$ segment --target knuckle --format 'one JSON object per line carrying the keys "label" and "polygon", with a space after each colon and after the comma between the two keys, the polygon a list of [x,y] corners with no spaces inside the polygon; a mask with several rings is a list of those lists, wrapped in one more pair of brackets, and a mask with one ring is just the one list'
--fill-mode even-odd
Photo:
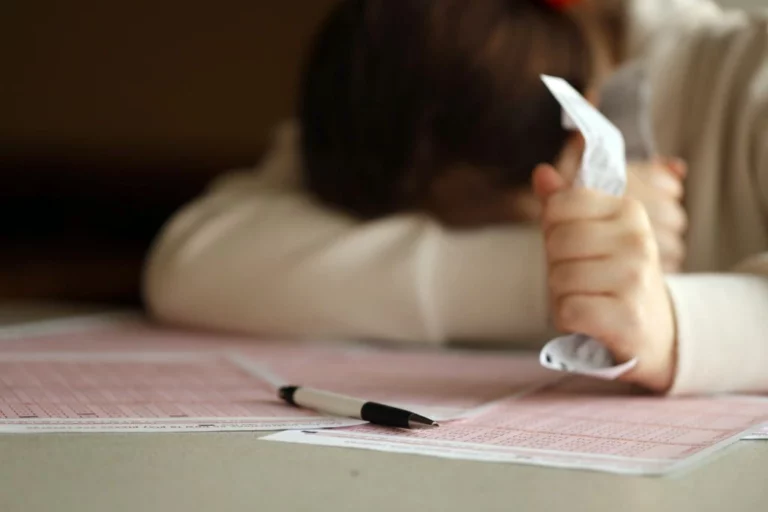
{"label": "knuckle", "polygon": [[643,322],[643,311],[633,302],[625,303],[623,319],[624,328],[630,332],[634,332],[642,328]]}
{"label": "knuckle", "polygon": [[561,243],[560,238],[561,240],[561,229],[559,226],[552,229],[547,235],[545,241],[545,248],[548,255],[551,259],[556,259],[558,256]]}
{"label": "knuckle", "polygon": [[670,207],[665,208],[658,216],[659,223],[665,226],[670,230],[681,236],[686,230],[687,232],[689,222],[687,214],[683,206],[679,204],[675,204]]}
{"label": "knuckle", "polygon": [[565,224],[557,226],[550,231],[546,241],[546,248],[550,261],[554,262],[562,260],[581,256],[586,253],[588,245],[589,235],[589,228],[582,223],[576,222]]}
{"label": "knuckle", "polygon": [[584,188],[577,188],[556,194],[549,199],[546,210],[543,216],[543,222],[550,224],[554,224],[576,220],[583,214],[585,207],[595,200],[597,193],[592,190]]}
{"label": "knuckle", "polygon": [[558,326],[561,330],[569,332],[575,332],[582,331],[589,323],[590,314],[588,305],[580,298],[575,296],[563,299],[560,303],[558,314]]}
{"label": "knuckle", "polygon": [[647,216],[646,210],[643,204],[638,200],[628,197],[624,197],[621,206],[621,213],[622,215],[631,219],[639,219]]}
{"label": "knuckle", "polygon": [[674,181],[673,189],[672,193],[674,198],[678,200],[682,198],[684,196],[685,192],[685,188],[682,182],[678,181]]}
{"label": "knuckle", "polygon": [[553,204],[554,202],[554,198],[551,198],[545,205],[541,215],[541,221],[544,226],[551,226],[557,223],[556,209]]}
{"label": "knuckle", "polygon": [[680,235],[674,232],[668,231],[660,231],[656,233],[656,240],[660,257],[665,260],[681,260],[685,258],[686,248],[684,241]]}
{"label": "knuckle", "polygon": [[626,270],[624,271],[623,282],[625,289],[632,290],[643,287],[647,281],[648,277],[648,271],[644,266],[637,264],[632,264],[627,266]]}
{"label": "knuckle", "polygon": [[551,230],[546,241],[546,248],[551,258],[557,258],[562,257],[567,249],[569,242],[572,238],[572,226],[564,225],[558,225]]}
{"label": "knuckle", "polygon": [[567,193],[558,193],[549,198],[546,204],[546,207],[542,217],[543,223],[553,225],[563,221],[567,216],[567,212],[566,208],[567,202]]}
{"label": "knuckle", "polygon": [[573,287],[574,279],[574,274],[569,266],[565,265],[556,265],[551,270],[549,276],[549,286],[555,296],[568,291]]}
{"label": "knuckle", "polygon": [[665,192],[667,196],[673,199],[680,199],[684,194],[684,186],[680,179],[678,179],[670,175],[666,168],[660,171],[661,178],[659,178],[664,180]]}
{"label": "knuckle", "polygon": [[630,253],[644,257],[650,256],[653,251],[654,243],[652,237],[644,230],[638,229],[634,229],[626,232],[624,239],[624,245]]}

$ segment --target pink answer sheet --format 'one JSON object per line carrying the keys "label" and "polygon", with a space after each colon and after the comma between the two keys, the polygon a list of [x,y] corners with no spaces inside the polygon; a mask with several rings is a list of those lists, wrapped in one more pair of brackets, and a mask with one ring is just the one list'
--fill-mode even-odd
{"label": "pink answer sheet", "polygon": [[272,386],[249,368],[247,362],[231,355],[104,353],[0,353],[0,432],[91,431],[135,431],[278,430],[288,428],[316,428],[346,426],[360,423],[344,419],[324,418],[312,412],[286,406],[277,400]]}
{"label": "pink answer sheet", "polygon": [[365,449],[389,452],[416,454],[474,461],[517,463],[642,475],[658,475],[682,469],[735,442],[768,419],[768,400],[746,397],[695,398],[668,399],[640,394],[622,385],[570,378],[526,395],[505,398],[478,410],[472,416],[442,424],[439,428],[409,431],[365,425],[328,431],[295,431],[276,434],[265,440]]}
{"label": "pink answer sheet", "polygon": [[477,406],[560,378],[540,367],[533,355],[427,350],[390,350],[368,346],[327,343],[264,342],[251,339],[160,329],[142,322],[119,322],[107,325],[34,335],[6,336],[0,341],[0,432],[270,430],[320,428],[356,425],[361,421],[329,417],[288,406],[277,398],[275,381],[318,388],[405,407],[442,419],[459,417]]}

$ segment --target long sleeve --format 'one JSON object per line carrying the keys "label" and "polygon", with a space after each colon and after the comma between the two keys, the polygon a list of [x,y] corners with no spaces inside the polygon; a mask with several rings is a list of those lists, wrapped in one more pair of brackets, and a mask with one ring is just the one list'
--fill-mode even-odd
{"label": "long sleeve", "polygon": [[231,176],[173,218],[161,234],[147,265],[144,294],[150,311],[161,320],[186,326],[282,337],[327,337],[437,343],[449,341],[500,343],[505,342],[532,343],[548,336],[544,256],[539,232],[534,228],[497,228],[471,232],[451,232],[426,217],[408,215],[363,224],[314,203],[301,189],[290,186],[282,177],[296,173],[292,149],[282,148],[266,162],[261,173],[248,172]]}
{"label": "long sleeve", "polygon": [[672,394],[689,394],[723,392],[768,392],[768,264],[763,275],[696,274],[671,277],[668,282],[676,309],[678,336],[677,374]]}
{"label": "long sleeve", "polygon": [[626,45],[627,55],[630,59],[641,58],[659,51],[667,51],[679,34],[700,26],[703,23],[720,18],[724,12],[713,0],[625,0],[627,15],[627,36]]}
{"label": "long sleeve", "polygon": [[734,12],[707,21],[678,36],[674,52],[654,57],[652,73],[656,94],[654,113],[657,134],[667,153],[680,155],[688,160],[691,169],[687,187],[686,205],[692,222],[688,235],[689,271],[697,273],[669,278],[669,286],[676,312],[678,328],[678,369],[672,394],[686,394],[708,392],[768,392],[768,17]]}

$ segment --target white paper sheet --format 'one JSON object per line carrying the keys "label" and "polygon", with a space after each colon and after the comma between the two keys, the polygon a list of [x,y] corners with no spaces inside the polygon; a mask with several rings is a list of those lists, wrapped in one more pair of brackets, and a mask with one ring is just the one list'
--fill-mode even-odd
{"label": "white paper sheet", "polygon": [[[627,182],[626,159],[624,139],[620,131],[581,95],[563,79],[542,75],[542,80],[563,108],[563,127],[570,129],[577,129],[583,134],[585,141],[585,149],[581,167],[574,185],[602,191],[609,194],[620,196],[625,192]],[[540,361],[543,366],[549,369],[609,380],[615,380],[636,366],[637,359],[618,365],[608,350],[597,341],[585,336],[576,334],[555,339],[545,346],[540,355]]]}
{"label": "white paper sheet", "polygon": [[283,432],[263,439],[273,441],[330,446],[488,462],[524,464],[600,471],[637,475],[659,475],[680,471],[706,461],[713,453],[738,441],[744,435],[754,431],[754,426],[763,423],[768,415],[768,401],[736,396],[671,398],[647,395],[632,395],[624,384],[576,378],[566,379],[559,385],[543,388],[536,392],[507,398],[480,409],[465,419],[444,423],[437,429],[414,430],[392,429],[368,425],[339,429]]}

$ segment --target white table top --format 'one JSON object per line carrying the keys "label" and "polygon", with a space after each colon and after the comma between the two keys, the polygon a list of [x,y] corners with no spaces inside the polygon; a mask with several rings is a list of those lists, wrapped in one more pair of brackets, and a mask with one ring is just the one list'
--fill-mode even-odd
{"label": "white table top", "polygon": [[[675,478],[642,478],[514,465],[455,461],[417,456],[258,441],[259,433],[224,433],[218,434],[132,434],[0,435],[0,511],[5,512],[227,511],[231,510],[286,511],[322,510],[341,511],[468,511],[472,510],[629,512],[650,510],[693,511],[768,511],[768,442],[739,442],[702,466]],[[57,315],[55,307],[0,306],[0,326]]]}

